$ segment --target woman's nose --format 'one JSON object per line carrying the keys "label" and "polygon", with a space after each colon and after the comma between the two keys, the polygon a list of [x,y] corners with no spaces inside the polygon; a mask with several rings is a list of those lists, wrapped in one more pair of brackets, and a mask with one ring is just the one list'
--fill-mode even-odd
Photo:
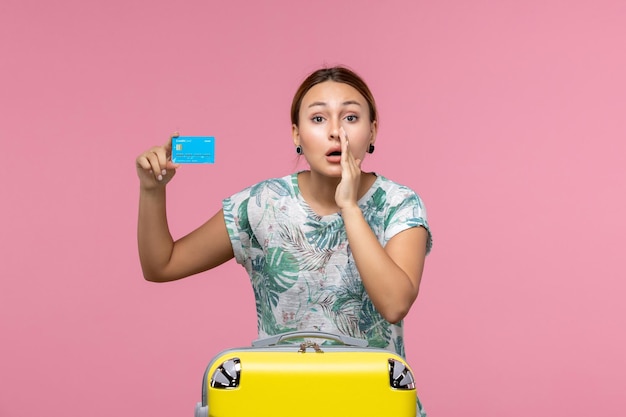
{"label": "woman's nose", "polygon": [[339,121],[331,121],[330,124],[329,129],[330,127],[329,135],[331,139],[335,139],[338,140],[340,136],[339,137],[339,133],[341,126],[341,125]]}

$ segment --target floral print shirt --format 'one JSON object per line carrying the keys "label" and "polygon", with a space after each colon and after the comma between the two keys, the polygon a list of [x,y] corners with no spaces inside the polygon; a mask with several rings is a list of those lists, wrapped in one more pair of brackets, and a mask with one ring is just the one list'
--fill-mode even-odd
{"label": "floral print shirt", "polygon": [[[223,201],[224,217],[237,262],[245,267],[250,277],[256,301],[259,338],[292,331],[321,331],[367,339],[370,346],[385,348],[405,357],[402,323],[390,324],[378,313],[364,288],[352,255],[341,215],[337,213],[325,216],[318,216],[301,196],[298,185],[298,172],[284,177],[267,180],[247,188]],[[429,230],[424,206],[419,196],[409,188],[378,175],[375,182],[358,203],[366,220],[383,247],[395,234],[412,227],[423,227]],[[432,242],[429,231],[427,251],[431,248]]]}

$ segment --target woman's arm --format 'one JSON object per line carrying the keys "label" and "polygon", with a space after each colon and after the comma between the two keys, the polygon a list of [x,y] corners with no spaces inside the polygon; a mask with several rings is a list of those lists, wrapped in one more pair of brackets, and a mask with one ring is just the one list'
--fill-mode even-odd
{"label": "woman's arm", "polygon": [[140,260],[145,280],[156,282],[168,282],[199,273],[213,268],[233,258],[234,254],[225,223],[222,209],[197,229],[180,239],[174,242],[170,234],[164,212],[160,207],[165,205],[165,198],[152,196],[140,198],[140,204],[138,228],[138,243]]}
{"label": "woman's arm", "polygon": [[355,207],[341,210],[352,254],[364,286],[375,307],[388,322],[397,323],[407,315],[418,294],[425,260],[428,231],[422,227],[414,227],[401,232],[391,238],[383,249],[377,238],[365,220],[359,208]]}
{"label": "woman's arm", "polygon": [[337,188],[335,198],[341,212],[353,257],[365,288],[375,307],[388,322],[397,323],[407,315],[418,294],[426,254],[428,231],[422,227],[415,227],[402,231],[390,239],[384,249],[366,221],[357,203],[358,193],[361,174],[361,160],[355,159],[349,147],[345,132],[342,128],[340,135],[342,150],[342,179]]}
{"label": "woman's arm", "polygon": [[199,228],[175,242],[170,234],[166,212],[166,185],[174,175],[178,166],[170,162],[171,140],[165,145],[152,148],[137,158],[136,163],[137,171],[140,181],[140,194],[137,236],[140,261],[145,280],[159,282],[172,281],[210,269],[234,257],[223,215],[221,210]]}

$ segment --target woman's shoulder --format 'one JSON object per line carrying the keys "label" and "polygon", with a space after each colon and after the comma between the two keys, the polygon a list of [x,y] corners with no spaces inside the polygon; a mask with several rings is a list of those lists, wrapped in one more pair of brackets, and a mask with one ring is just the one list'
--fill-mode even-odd
{"label": "woman's shoulder", "polygon": [[246,188],[251,195],[285,196],[294,195],[294,174],[290,174],[282,177],[271,178],[260,181]]}
{"label": "woman's shoulder", "polygon": [[237,200],[241,201],[251,198],[255,198],[256,200],[281,198],[295,196],[296,192],[294,186],[294,180],[297,184],[296,174],[290,174],[282,177],[271,178],[260,181],[249,186],[237,192],[228,198],[227,200]]}
{"label": "woman's shoulder", "polygon": [[419,195],[417,193],[414,189],[407,185],[397,182],[377,173],[377,178],[372,187],[383,192],[389,196],[397,196],[398,199],[404,199],[410,196],[414,196],[419,199]]}

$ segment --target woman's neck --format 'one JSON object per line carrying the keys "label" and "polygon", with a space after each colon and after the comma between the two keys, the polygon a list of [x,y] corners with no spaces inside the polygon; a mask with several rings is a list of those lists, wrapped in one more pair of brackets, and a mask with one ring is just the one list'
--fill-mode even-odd
{"label": "woman's neck", "polygon": [[[311,208],[318,214],[323,216],[336,213],[340,210],[336,203],[335,197],[336,189],[342,178],[329,177],[317,174],[311,171],[303,171],[298,176],[298,185],[303,198]],[[368,191],[376,177],[371,173],[362,173],[359,189],[358,200]]]}

